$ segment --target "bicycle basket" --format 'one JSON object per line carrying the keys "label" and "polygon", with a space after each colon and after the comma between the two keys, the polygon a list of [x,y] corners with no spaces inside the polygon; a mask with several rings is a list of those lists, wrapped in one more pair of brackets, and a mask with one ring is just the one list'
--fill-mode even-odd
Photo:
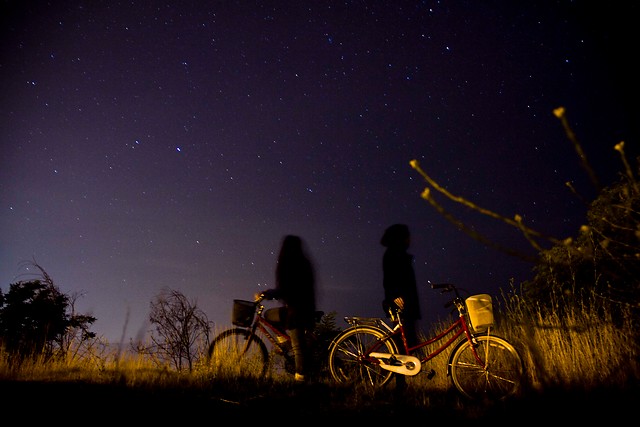
{"label": "bicycle basket", "polygon": [[256,302],[241,300],[233,300],[232,324],[238,326],[242,327],[246,327],[250,326],[254,316],[255,312]]}
{"label": "bicycle basket", "polygon": [[483,332],[493,325],[494,321],[491,296],[487,294],[479,294],[470,296],[465,300],[469,317],[472,327],[475,332]]}

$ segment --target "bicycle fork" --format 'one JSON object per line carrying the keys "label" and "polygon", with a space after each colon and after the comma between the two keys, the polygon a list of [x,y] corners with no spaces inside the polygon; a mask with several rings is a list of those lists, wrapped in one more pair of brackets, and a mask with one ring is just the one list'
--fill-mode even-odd
{"label": "bicycle fork", "polygon": [[250,346],[254,339],[256,329],[255,325],[248,330],[249,332],[245,337],[245,342],[243,346],[242,345],[242,350],[239,357],[243,357],[247,352]]}

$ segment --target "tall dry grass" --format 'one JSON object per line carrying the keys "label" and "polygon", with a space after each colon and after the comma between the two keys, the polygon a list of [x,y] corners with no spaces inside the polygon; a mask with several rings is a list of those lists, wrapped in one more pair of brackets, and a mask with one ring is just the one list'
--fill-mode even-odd
{"label": "tall dry grass", "polygon": [[594,296],[584,304],[561,299],[570,297],[556,296],[555,304],[564,307],[562,315],[544,310],[534,301],[528,300],[519,294],[503,294],[498,326],[508,340],[517,346],[524,360],[529,386],[536,390],[555,389],[560,388],[586,391],[599,388],[622,388],[635,384],[640,377],[640,350],[636,320],[630,309],[624,309],[614,315],[611,304]]}

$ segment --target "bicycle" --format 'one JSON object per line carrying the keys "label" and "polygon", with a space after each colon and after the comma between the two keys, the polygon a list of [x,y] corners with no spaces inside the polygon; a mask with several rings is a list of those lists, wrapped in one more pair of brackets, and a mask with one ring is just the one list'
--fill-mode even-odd
{"label": "bicycle", "polygon": [[[440,354],[450,346],[454,345],[448,360],[447,375],[462,395],[472,400],[483,399],[502,400],[514,395],[520,390],[523,373],[522,359],[515,347],[502,337],[491,334],[491,327],[494,321],[490,295],[482,294],[463,299],[454,284],[431,284],[432,289],[441,289],[442,293],[454,292],[455,296],[445,307],[455,306],[459,316],[445,330],[430,337],[423,338],[414,346],[408,347],[402,322],[397,308],[390,311],[392,325],[380,318],[344,317],[350,326],[341,332],[330,344],[329,355],[329,368],[332,378],[340,383],[360,383],[368,386],[379,387],[387,383],[394,374],[412,376],[421,372],[423,364]],[[438,347],[419,358],[415,355],[418,350],[435,343]],[[402,342],[402,352],[398,351],[397,342]]]}
{"label": "bicycle", "polygon": [[[223,331],[216,336],[211,343],[208,350],[208,362],[211,367],[231,375],[265,377],[270,371],[274,376],[283,371],[290,374],[295,374],[295,362],[290,339],[282,322],[273,322],[265,318],[264,294],[260,294],[255,301],[233,300],[232,324],[236,326]],[[307,337],[310,357],[313,357],[315,336],[310,332]],[[316,311],[315,316],[316,322],[320,322],[325,312]],[[310,366],[317,365],[313,361],[309,361]]]}

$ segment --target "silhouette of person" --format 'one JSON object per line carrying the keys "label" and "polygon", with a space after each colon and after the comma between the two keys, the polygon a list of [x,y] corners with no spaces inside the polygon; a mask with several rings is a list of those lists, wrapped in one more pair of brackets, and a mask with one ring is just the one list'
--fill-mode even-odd
{"label": "silhouette of person", "polygon": [[[381,239],[381,243],[386,249],[383,256],[383,281],[384,293],[383,308],[389,317],[389,308],[401,308],[400,316],[405,330],[408,347],[416,345],[418,341],[417,332],[418,321],[421,317],[421,313],[414,267],[414,256],[407,252],[410,245],[410,232],[408,226],[404,224],[394,224],[386,229]],[[403,389],[406,385],[404,375],[396,374],[396,387]],[[397,342],[400,353],[404,353],[404,345],[400,337]]]}
{"label": "silhouette of person", "polygon": [[314,329],[316,304],[315,297],[315,275],[313,265],[304,250],[302,238],[295,235],[286,235],[282,241],[275,272],[275,288],[263,292],[265,298],[280,300],[284,305],[284,324],[290,337],[295,360],[295,381],[306,381],[307,362],[306,333]]}

